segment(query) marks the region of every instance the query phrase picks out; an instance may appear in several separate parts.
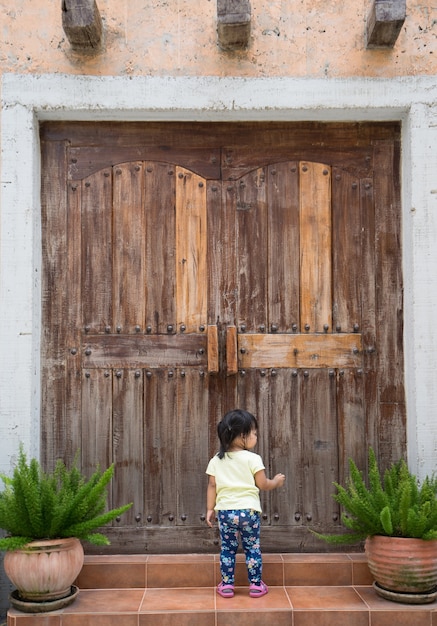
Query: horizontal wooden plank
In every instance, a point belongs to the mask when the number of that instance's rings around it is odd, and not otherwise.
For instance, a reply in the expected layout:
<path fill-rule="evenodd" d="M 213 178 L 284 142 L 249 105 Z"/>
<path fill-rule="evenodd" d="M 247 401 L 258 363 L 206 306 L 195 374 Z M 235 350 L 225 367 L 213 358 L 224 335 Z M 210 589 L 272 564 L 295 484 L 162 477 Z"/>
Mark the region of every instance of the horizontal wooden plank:
<path fill-rule="evenodd" d="M 148 145 L 140 146 L 128 145 L 130 146 L 115 146 L 110 151 L 105 147 L 72 147 L 69 151 L 68 175 L 70 180 L 80 180 L 101 169 L 108 168 L 123 163 L 141 161 L 164 163 L 168 164 L 168 176 L 175 175 L 175 164 L 181 165 L 207 179 L 220 179 L 220 151 L 216 148 L 190 148 L 163 146 L 152 146 Z"/>
<path fill-rule="evenodd" d="M 83 346 L 82 367 L 87 368 L 125 368 L 198 366 L 207 367 L 207 334 L 191 334 L 185 335 L 181 334 L 171 335 L 155 335 L 151 336 L 143 335 L 95 335 L 87 337 Z"/>
<path fill-rule="evenodd" d="M 361 367 L 363 359 L 361 334 L 356 333 L 352 334 L 238 334 L 238 347 L 239 367 L 243 369 L 256 368 L 290 368 Z"/>

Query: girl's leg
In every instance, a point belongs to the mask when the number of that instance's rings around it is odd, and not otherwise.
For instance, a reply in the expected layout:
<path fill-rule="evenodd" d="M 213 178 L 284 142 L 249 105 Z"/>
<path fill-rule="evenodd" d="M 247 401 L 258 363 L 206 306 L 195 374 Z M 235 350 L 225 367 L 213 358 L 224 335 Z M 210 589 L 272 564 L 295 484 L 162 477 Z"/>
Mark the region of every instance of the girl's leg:
<path fill-rule="evenodd" d="M 262 575 L 262 556 L 260 548 L 260 513 L 253 511 L 248 510 L 240 512 L 240 530 L 242 543 L 245 554 L 249 583 L 257 585 L 261 585 Z"/>
<path fill-rule="evenodd" d="M 236 555 L 239 543 L 239 511 L 226 510 L 228 511 L 218 511 L 218 518 L 221 541 L 220 566 L 222 582 L 227 585 L 234 585 Z"/>

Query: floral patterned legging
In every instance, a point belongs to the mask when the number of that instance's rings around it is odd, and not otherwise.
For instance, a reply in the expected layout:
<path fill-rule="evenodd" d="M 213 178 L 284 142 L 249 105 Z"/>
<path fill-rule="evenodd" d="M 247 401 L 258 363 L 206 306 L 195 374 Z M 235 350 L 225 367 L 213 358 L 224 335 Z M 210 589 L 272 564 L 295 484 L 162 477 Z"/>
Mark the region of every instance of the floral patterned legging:
<path fill-rule="evenodd" d="M 223 583 L 233 585 L 234 581 L 236 554 L 238 549 L 240 536 L 245 555 L 246 564 L 248 575 L 249 583 L 260 584 L 262 572 L 262 557 L 260 549 L 260 514 L 255 511 L 247 509 L 248 510 L 224 510 L 218 512 L 218 517 L 221 541 L 220 564 L 221 575 Z"/>

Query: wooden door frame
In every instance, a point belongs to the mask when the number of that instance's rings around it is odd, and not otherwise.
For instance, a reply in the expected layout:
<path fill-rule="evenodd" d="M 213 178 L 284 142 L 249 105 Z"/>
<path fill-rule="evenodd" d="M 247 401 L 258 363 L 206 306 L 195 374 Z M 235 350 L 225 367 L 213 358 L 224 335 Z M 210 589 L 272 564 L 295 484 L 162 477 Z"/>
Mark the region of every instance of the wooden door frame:
<path fill-rule="evenodd" d="M 281 138 L 285 125 L 289 131 L 292 126 L 296 136 L 293 158 L 307 158 L 313 155 L 315 160 L 328 161 L 338 145 L 343 153 L 348 141 L 356 170 L 366 172 L 368 157 L 375 161 L 374 171 L 382 173 L 387 159 L 395 159 L 398 164 L 399 136 L 399 125 L 381 124 L 285 124 L 278 123 L 260 124 L 243 123 L 239 124 L 220 124 L 220 143 L 224 133 L 233 138 L 237 129 L 245 134 L 249 128 L 256 142 L 265 141 L 266 146 L 274 139 L 274 157 L 276 161 L 281 151 Z M 379 437 L 384 465 L 393 459 L 405 455 L 405 410 L 402 381 L 402 356 L 395 345 L 400 331 L 399 325 L 400 321 L 396 314 L 391 321 L 389 332 L 381 338 L 393 357 L 390 362 L 396 364 L 397 377 L 394 381 L 392 367 L 389 372 L 379 363 L 381 374 L 378 378 L 382 391 L 380 422 L 375 428 L 384 435 Z M 43 197 L 52 180 L 52 176 L 67 177 L 68 168 L 76 165 L 67 162 L 64 123 L 51 123 L 42 126 L 43 162 Z M 50 410 L 43 415 L 42 434 L 44 442 L 43 461 L 48 467 L 52 464 L 56 440 L 59 455 L 59 442 L 63 444 L 63 456 L 70 459 L 74 451 L 68 448 L 69 439 L 62 436 L 68 431 L 69 417 L 66 413 L 64 400 L 55 406 L 49 397 L 45 400 Z M 399 179 L 388 181 L 382 176 L 376 175 L 375 182 L 385 199 L 380 206 L 381 211 L 385 205 L 390 207 L 391 213 L 385 224 L 384 235 L 387 239 L 380 242 L 380 247 L 392 250 L 396 259 L 399 252 L 400 210 L 400 198 Z M 130 124 L 128 133 L 133 137 L 141 136 L 141 129 L 149 131 L 152 127 L 157 134 L 167 138 L 168 152 L 168 133 L 179 128 L 176 143 L 179 148 L 187 145 L 187 140 L 195 143 L 193 129 L 201 133 L 206 124 Z M 59 344 L 53 344 L 52 338 L 44 337 L 43 348 L 47 356 L 45 374 L 48 380 L 52 366 L 60 373 L 59 384 L 65 385 L 63 394 L 59 394 L 57 398 L 65 398 L 68 394 L 68 382 L 61 380 L 64 361 L 66 357 Z M 73 123 L 68 127 L 75 130 L 78 143 L 88 140 L 92 126 L 96 141 L 104 143 L 114 141 L 110 131 L 114 129 L 114 125 L 102 123 L 97 126 L 90 123 Z M 66 198 L 62 189 L 55 189 L 52 205 L 64 210 L 62 215 L 53 211 L 48 213 L 50 221 L 43 224 L 53 232 L 68 232 L 68 220 Z M 399 264 L 385 259 L 384 270 L 380 272 L 380 293 L 387 293 L 383 285 L 390 284 L 402 285 Z M 64 239 L 60 236 L 56 246 L 43 247 L 45 263 L 58 269 L 61 257 L 66 269 L 69 259 L 61 256 Z M 43 300 L 46 319 L 52 319 L 56 311 L 65 310 L 64 293 L 52 293 Z M 378 353 L 374 354 L 369 345 L 366 359 L 379 360 Z M 369 156 L 369 136 L 372 132 L 376 134 Z M 73 336 L 69 353 L 73 356 L 76 342 Z M 238 148 L 227 158 L 238 159 Z M 391 136 L 394 131 L 397 138 L 394 151 Z M 289 156 L 290 145 L 283 147 L 283 153 Z M 46 282 L 43 293 L 49 294 L 49 286 Z M 135 155 L 135 145 L 130 147 L 131 153 Z M 252 165 L 242 164 L 243 171 Z M 389 430 L 384 428 L 385 422 L 391 426 Z M 384 397 L 384 390 L 389 388 L 388 394 Z M 43 203 L 43 210 L 49 208 Z"/>

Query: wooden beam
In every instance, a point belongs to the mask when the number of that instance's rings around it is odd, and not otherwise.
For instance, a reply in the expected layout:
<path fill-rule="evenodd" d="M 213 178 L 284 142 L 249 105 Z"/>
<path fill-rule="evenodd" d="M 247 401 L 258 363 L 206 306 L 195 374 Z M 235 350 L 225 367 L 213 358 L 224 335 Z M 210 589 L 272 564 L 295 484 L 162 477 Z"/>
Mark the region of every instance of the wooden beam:
<path fill-rule="evenodd" d="M 374 0 L 367 19 L 367 26 L 366 30 L 367 40 L 367 48 L 386 48 L 393 47 L 396 41 L 406 17 L 406 0 Z"/>
<path fill-rule="evenodd" d="M 219 46 L 224 50 L 229 51 L 247 48 L 249 42 L 251 22 L 251 11 L 250 0 L 217 0 L 218 32 L 218 38 Z"/>
<path fill-rule="evenodd" d="M 94 50 L 100 47 L 102 36 L 102 20 L 95 0 L 62 0 L 62 22 L 65 33 L 72 47 L 78 50 Z"/>

